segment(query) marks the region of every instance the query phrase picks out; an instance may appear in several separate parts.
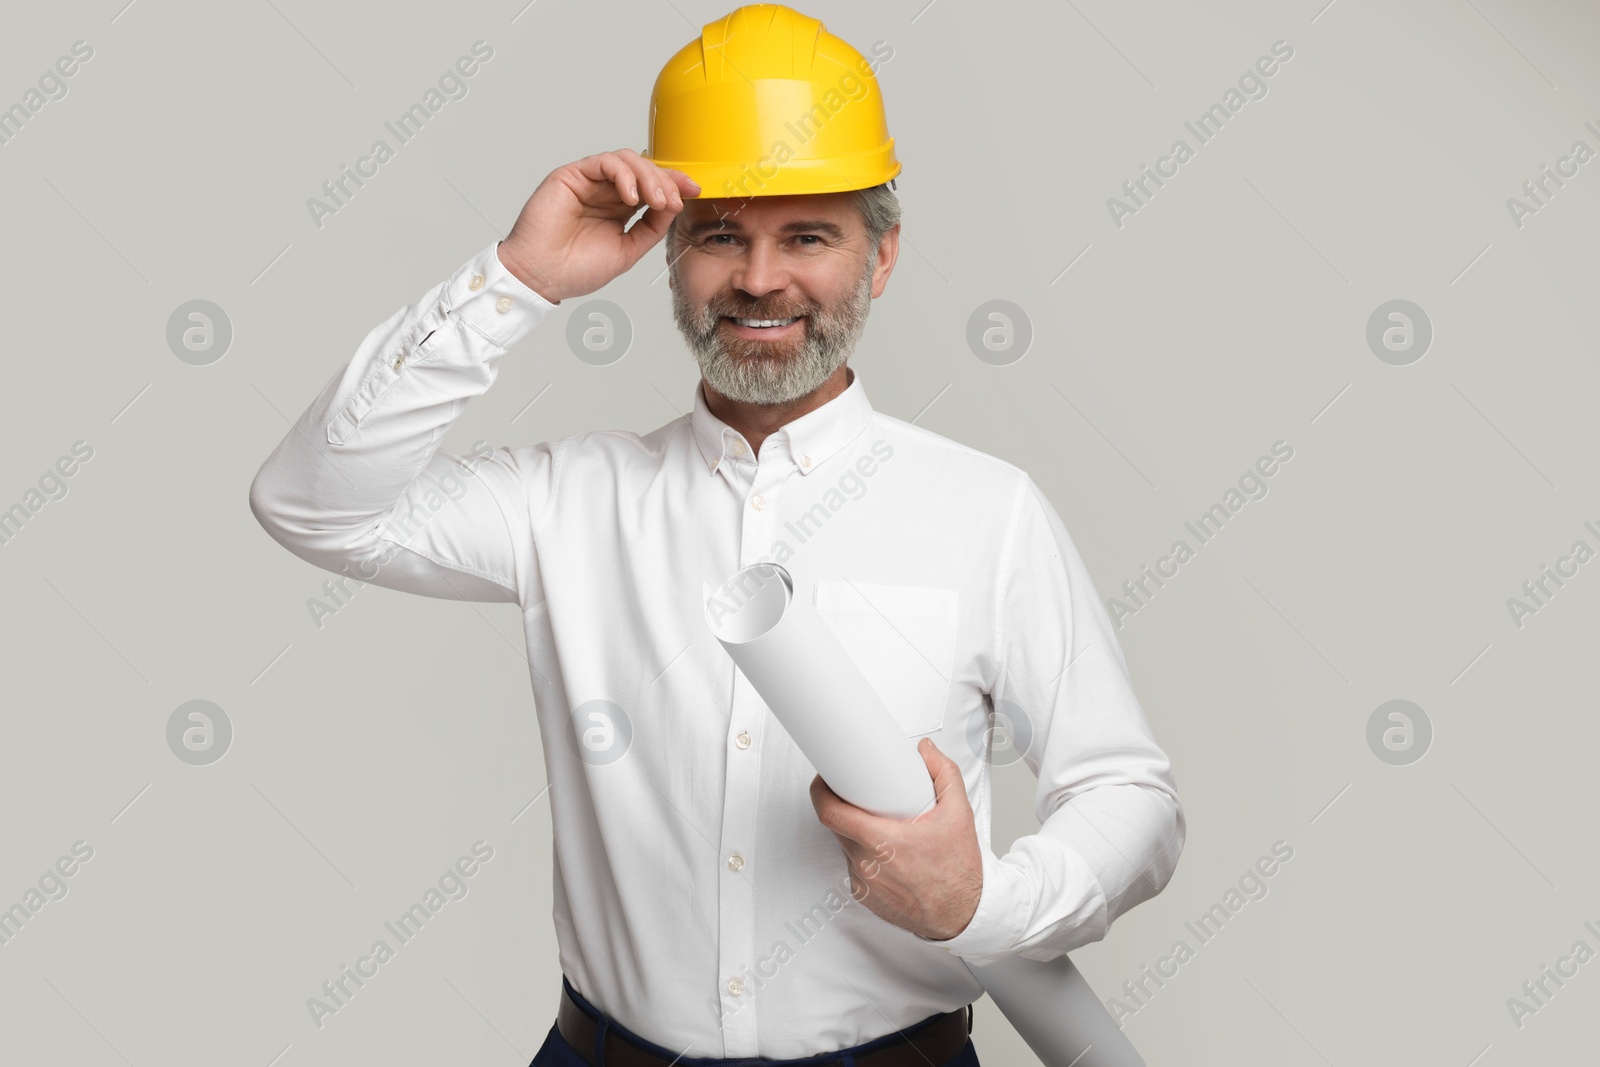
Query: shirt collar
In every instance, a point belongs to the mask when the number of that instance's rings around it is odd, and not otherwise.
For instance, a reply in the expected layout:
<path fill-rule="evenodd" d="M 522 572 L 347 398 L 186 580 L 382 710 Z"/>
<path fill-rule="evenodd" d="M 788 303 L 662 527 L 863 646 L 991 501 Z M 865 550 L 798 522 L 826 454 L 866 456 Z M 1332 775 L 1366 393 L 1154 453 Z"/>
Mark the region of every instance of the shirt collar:
<path fill-rule="evenodd" d="M 785 451 L 802 475 L 812 473 L 861 432 L 870 419 L 873 411 L 855 368 L 846 367 L 850 382 L 841 393 L 818 407 L 786 423 L 767 438 L 774 444 L 761 446 L 780 454 Z M 714 473 L 726 457 L 755 459 L 744 436 L 712 413 L 706 403 L 702 381 L 694 387 L 694 404 L 690 419 L 696 442 L 710 472 Z"/>

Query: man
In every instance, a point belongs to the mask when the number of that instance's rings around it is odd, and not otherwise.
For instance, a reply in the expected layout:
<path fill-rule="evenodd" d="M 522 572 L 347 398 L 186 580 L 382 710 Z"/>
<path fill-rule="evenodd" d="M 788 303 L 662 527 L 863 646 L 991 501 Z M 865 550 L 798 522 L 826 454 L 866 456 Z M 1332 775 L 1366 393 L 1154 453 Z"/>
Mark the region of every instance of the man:
<path fill-rule="evenodd" d="M 1166 886 L 1186 829 L 1169 762 L 1150 734 L 1104 608 L 1057 513 L 1020 468 L 873 409 L 849 358 L 898 258 L 900 211 L 887 182 L 899 173 L 870 62 L 814 21 L 778 5 L 751 5 L 709 25 L 666 66 L 655 88 L 649 157 L 627 149 L 589 156 L 551 171 L 530 197 L 510 232 L 370 332 L 264 464 L 251 489 L 250 507 L 271 536 L 309 563 L 380 585 L 436 597 L 517 603 L 522 610 L 549 785 L 563 1001 L 534 1064 L 707 1065 L 752 1059 L 883 1067 L 977 1065 L 969 1005 L 983 990 L 966 967 L 1017 954 L 1044 961 L 1103 937 L 1114 919 Z M 437 447 L 467 401 L 492 386 L 501 357 L 556 307 L 623 274 L 666 236 L 674 317 L 702 371 L 690 413 L 647 434 L 608 430 L 460 456 Z M 843 801 L 824 784 L 707 629 L 702 591 L 764 558 L 785 565 L 922 753 L 938 802 L 915 820 L 880 819 Z M 1040 829 L 997 858 L 988 846 L 994 719 L 1037 775 Z M 787 118 L 799 91 L 815 123 L 780 163 L 750 168 Z"/>

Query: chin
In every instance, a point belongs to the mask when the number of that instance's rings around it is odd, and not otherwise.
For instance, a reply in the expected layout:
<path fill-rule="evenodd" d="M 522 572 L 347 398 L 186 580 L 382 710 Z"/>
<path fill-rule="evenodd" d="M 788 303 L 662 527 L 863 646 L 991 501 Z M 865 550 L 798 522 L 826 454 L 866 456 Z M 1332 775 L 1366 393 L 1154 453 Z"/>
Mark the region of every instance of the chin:
<path fill-rule="evenodd" d="M 805 339 L 802 338 L 793 343 L 750 341 L 723 338 L 721 342 L 721 350 L 726 356 L 742 362 L 754 359 L 792 359 L 798 357 L 804 349 Z"/>
<path fill-rule="evenodd" d="M 732 356 L 741 360 L 754 359 L 795 358 L 799 353 L 798 346 L 790 347 L 780 346 L 756 342 L 748 346 L 731 346 L 725 350 Z"/>

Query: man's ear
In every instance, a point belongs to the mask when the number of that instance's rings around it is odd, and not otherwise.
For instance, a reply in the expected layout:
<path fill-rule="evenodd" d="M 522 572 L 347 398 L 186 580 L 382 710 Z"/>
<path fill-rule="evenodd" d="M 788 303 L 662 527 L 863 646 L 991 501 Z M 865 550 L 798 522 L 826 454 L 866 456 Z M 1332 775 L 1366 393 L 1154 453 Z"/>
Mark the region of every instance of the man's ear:
<path fill-rule="evenodd" d="M 901 223 L 897 222 L 893 227 L 886 231 L 881 240 L 877 251 L 871 288 L 871 294 L 873 298 L 881 297 L 898 257 Z"/>

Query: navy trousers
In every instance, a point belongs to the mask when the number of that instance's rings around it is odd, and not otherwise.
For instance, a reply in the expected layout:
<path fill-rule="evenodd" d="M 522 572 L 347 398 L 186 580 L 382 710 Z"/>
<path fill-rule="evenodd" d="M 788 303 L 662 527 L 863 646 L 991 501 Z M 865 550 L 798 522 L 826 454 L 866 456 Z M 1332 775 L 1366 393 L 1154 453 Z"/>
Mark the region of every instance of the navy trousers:
<path fill-rule="evenodd" d="M 562 1035 L 557 1027 L 553 1024 L 543 1044 L 536 1053 L 529 1067 L 587 1067 L 587 1063 Z M 799 1059 L 758 1061 L 765 1067 L 794 1067 L 840 1060 L 849 1065 L 848 1055 L 870 1051 L 882 1045 L 884 1039 L 880 1038 L 845 1050 Z M 726 1067 L 730 1065 L 747 1065 L 758 1062 L 747 1059 L 698 1058 L 685 1055 L 678 1059 L 673 1067 Z M 982 1067 L 970 1037 L 960 1052 L 954 1059 L 935 1067 Z M 611 1021 L 608 1028 L 619 1030 L 635 1043 L 671 1060 L 677 1054 L 676 1050 L 667 1050 L 642 1039 Z M 591 1018 L 602 1019 L 603 1014 L 573 989 L 563 977 L 563 985 Z"/>

